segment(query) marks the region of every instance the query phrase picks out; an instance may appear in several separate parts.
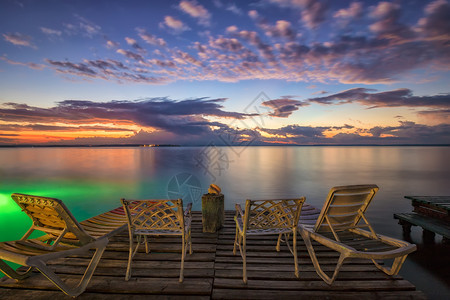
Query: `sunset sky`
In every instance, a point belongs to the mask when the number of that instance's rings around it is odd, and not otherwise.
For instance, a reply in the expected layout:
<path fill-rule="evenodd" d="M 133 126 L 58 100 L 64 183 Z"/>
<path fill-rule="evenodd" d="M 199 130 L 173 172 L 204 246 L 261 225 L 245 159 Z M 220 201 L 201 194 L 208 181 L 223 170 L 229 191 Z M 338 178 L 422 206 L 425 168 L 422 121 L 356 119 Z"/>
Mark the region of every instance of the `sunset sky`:
<path fill-rule="evenodd" d="M 0 4 L 0 145 L 41 144 L 172 144 L 191 145 L 252 143 L 256 145 L 283 144 L 450 144 L 450 4 L 447 0 L 349 1 L 281 0 L 229 1 L 225 0 L 129 1 L 106 0 L 102 1 L 50 1 L 2 0 Z"/>

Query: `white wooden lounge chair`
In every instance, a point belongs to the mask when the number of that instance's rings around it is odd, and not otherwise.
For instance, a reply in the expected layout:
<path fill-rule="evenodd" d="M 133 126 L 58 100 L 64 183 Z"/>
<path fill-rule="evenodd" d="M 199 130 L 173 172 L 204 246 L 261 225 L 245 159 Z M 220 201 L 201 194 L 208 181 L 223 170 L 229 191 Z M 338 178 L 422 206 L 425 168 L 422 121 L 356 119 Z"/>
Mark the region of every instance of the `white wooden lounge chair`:
<path fill-rule="evenodd" d="M 366 218 L 364 214 L 368 206 L 379 188 L 375 185 L 352 185 L 346 186 L 335 187 L 330 190 L 328 197 L 314 226 L 299 224 L 299 231 L 306 245 L 308 251 L 317 273 L 327 284 L 331 285 L 336 278 L 343 263 L 346 258 L 363 258 L 372 260 L 376 267 L 389 275 L 396 275 L 399 271 L 408 254 L 416 250 L 416 245 L 400 240 L 384 236 L 376 233 Z M 328 276 L 321 268 L 318 259 L 317 259 L 312 241 L 315 241 L 340 253 L 336 268 L 332 276 Z M 391 269 L 381 265 L 375 260 L 383 260 L 386 259 L 394 259 Z M 360 228 L 365 226 L 369 231 Z"/>
<path fill-rule="evenodd" d="M 75 297 L 84 292 L 98 264 L 111 236 L 118 233 L 126 228 L 126 219 L 124 213 L 114 210 L 89 219 L 78 224 L 75 218 L 61 200 L 52 198 L 19 194 L 14 193 L 11 197 L 32 220 L 32 226 L 20 240 L 0 243 L 0 270 L 7 276 L 13 279 L 20 280 L 29 277 L 33 268 L 37 269 L 67 295 Z M 78 286 L 70 287 L 48 266 L 47 262 L 73 255 L 84 253 L 88 253 L 91 248 L 96 250 Z M 4 262 L 3 260 L 30 267 L 27 271 L 22 273 L 17 272 Z M 31 233 L 36 230 L 46 234 L 41 237 L 33 239 L 28 239 Z"/>
<path fill-rule="evenodd" d="M 128 282 L 131 276 L 131 268 L 132 260 L 138 249 L 143 236 L 144 238 L 146 253 L 150 251 L 147 238 L 149 236 L 172 235 L 178 235 L 182 237 L 181 264 L 179 282 L 183 282 L 184 276 L 184 262 L 187 250 L 189 247 L 189 254 L 192 254 L 191 231 L 191 222 L 192 218 L 191 213 L 192 203 L 188 204 L 186 209 L 183 214 L 183 203 L 182 199 L 174 200 L 129 200 L 121 199 L 128 220 L 129 238 L 129 259 L 125 278 Z M 134 238 L 137 238 L 136 246 L 134 246 Z"/>
<path fill-rule="evenodd" d="M 236 204 L 236 214 L 235 218 L 236 226 L 236 233 L 233 251 L 234 256 L 236 253 L 236 248 L 238 245 L 243 261 L 243 281 L 247 284 L 246 257 L 246 242 L 247 236 L 258 235 L 278 235 L 276 250 L 280 252 L 280 244 L 283 235 L 289 249 L 294 256 L 295 272 L 295 276 L 299 277 L 297 254 L 297 228 L 300 214 L 305 198 L 303 197 L 298 199 L 262 200 L 246 200 L 245 211 L 242 211 L 240 204 Z M 290 246 L 288 240 L 291 233 L 293 237 L 293 247 Z"/>

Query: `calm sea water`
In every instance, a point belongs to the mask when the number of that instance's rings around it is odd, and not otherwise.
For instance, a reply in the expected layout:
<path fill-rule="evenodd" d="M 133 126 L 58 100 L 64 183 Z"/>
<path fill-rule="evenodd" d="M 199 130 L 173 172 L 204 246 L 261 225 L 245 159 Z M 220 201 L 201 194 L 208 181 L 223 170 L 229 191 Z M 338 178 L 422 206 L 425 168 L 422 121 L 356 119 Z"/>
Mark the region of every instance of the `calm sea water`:
<path fill-rule="evenodd" d="M 331 186 L 374 183 L 381 187 L 366 214 L 377 232 L 402 239 L 402 229 L 393 218 L 393 212 L 411 212 L 411 205 L 404 195 L 450 195 L 450 147 L 349 147 L 225 147 L 117 148 L 0 148 L 0 241 L 20 238 L 29 226 L 30 222 L 11 199 L 9 194 L 16 192 L 54 197 L 64 200 L 77 219 L 82 220 L 120 205 L 120 198 L 136 199 L 157 198 L 183 198 L 185 202 L 192 202 L 195 210 L 201 210 L 201 194 L 206 193 L 210 183 L 214 182 L 221 187 L 226 200 L 226 209 L 233 210 L 235 203 L 242 203 L 247 199 L 263 199 L 306 196 L 307 202 L 320 209 Z M 421 230 L 413 228 L 412 239 L 419 247 L 419 251 L 409 256 L 400 274 L 433 298 L 450 298 L 450 248 L 437 237 L 434 244 L 423 246 Z"/>

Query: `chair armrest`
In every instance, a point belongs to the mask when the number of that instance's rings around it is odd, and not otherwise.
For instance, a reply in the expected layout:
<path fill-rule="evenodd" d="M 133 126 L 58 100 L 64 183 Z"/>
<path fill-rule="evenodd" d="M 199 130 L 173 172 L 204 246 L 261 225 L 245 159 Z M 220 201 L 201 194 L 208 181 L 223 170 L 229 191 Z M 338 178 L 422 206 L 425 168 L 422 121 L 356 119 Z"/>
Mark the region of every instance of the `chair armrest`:
<path fill-rule="evenodd" d="M 244 217 L 244 212 L 243 212 L 240 204 L 235 204 L 236 212 L 236 217 L 239 216 L 243 219 Z"/>

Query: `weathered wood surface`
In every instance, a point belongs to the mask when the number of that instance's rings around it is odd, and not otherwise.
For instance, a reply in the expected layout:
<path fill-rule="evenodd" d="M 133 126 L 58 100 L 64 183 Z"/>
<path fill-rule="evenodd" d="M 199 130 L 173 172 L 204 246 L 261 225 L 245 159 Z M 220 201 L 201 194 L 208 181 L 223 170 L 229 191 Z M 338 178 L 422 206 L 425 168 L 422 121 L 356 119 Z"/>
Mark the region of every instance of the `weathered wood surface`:
<path fill-rule="evenodd" d="M 443 208 L 448 211 L 450 211 L 450 196 L 406 196 L 404 197 L 411 200 L 415 202 L 434 205 L 434 206 Z"/>
<path fill-rule="evenodd" d="M 214 233 L 218 231 L 219 229 L 223 227 L 225 214 L 224 209 L 224 194 L 203 194 L 202 197 L 202 218 L 203 232 Z"/>
<path fill-rule="evenodd" d="M 185 267 L 185 279 L 183 283 L 178 282 L 180 262 L 181 244 L 179 238 L 163 237 L 150 239 L 151 254 L 146 254 L 143 245 L 133 260 L 133 275 L 129 282 L 124 281 L 128 256 L 128 237 L 126 233 L 113 238 L 104 254 L 86 291 L 78 299 L 249 299 L 325 299 L 425 299 L 424 293 L 416 290 L 413 285 L 399 276 L 389 277 L 377 269 L 369 260 L 350 260 L 344 266 L 338 278 L 332 286 L 325 284 L 316 273 L 301 238 L 298 239 L 300 280 L 295 278 L 292 254 L 283 243 L 280 253 L 275 250 L 276 236 L 248 237 L 247 266 L 249 280 L 246 286 L 242 281 L 242 259 L 238 253 L 235 257 L 232 253 L 235 230 L 233 218 L 235 212 L 226 212 L 224 226 L 218 233 L 203 233 L 201 212 L 193 212 L 192 238 L 194 254 L 186 256 Z M 70 299 L 41 274 L 36 272 L 33 276 L 19 283 L 7 278 L 0 278 L 0 299 Z M 89 255 L 85 254 L 51 262 L 54 270 L 69 282 L 74 282 L 79 279 L 88 262 Z M 337 254 L 324 247 L 317 246 L 317 254 L 326 271 L 333 270 L 338 258 Z M 313 222 L 314 211 L 306 207 L 303 221 Z"/>
<path fill-rule="evenodd" d="M 448 239 L 450 239 L 450 223 L 439 219 L 419 214 L 413 213 L 398 213 L 394 214 L 394 218 L 400 220 L 400 224 L 404 226 L 409 226 L 413 225 L 415 226 L 419 226 L 426 230 L 439 234 Z"/>

